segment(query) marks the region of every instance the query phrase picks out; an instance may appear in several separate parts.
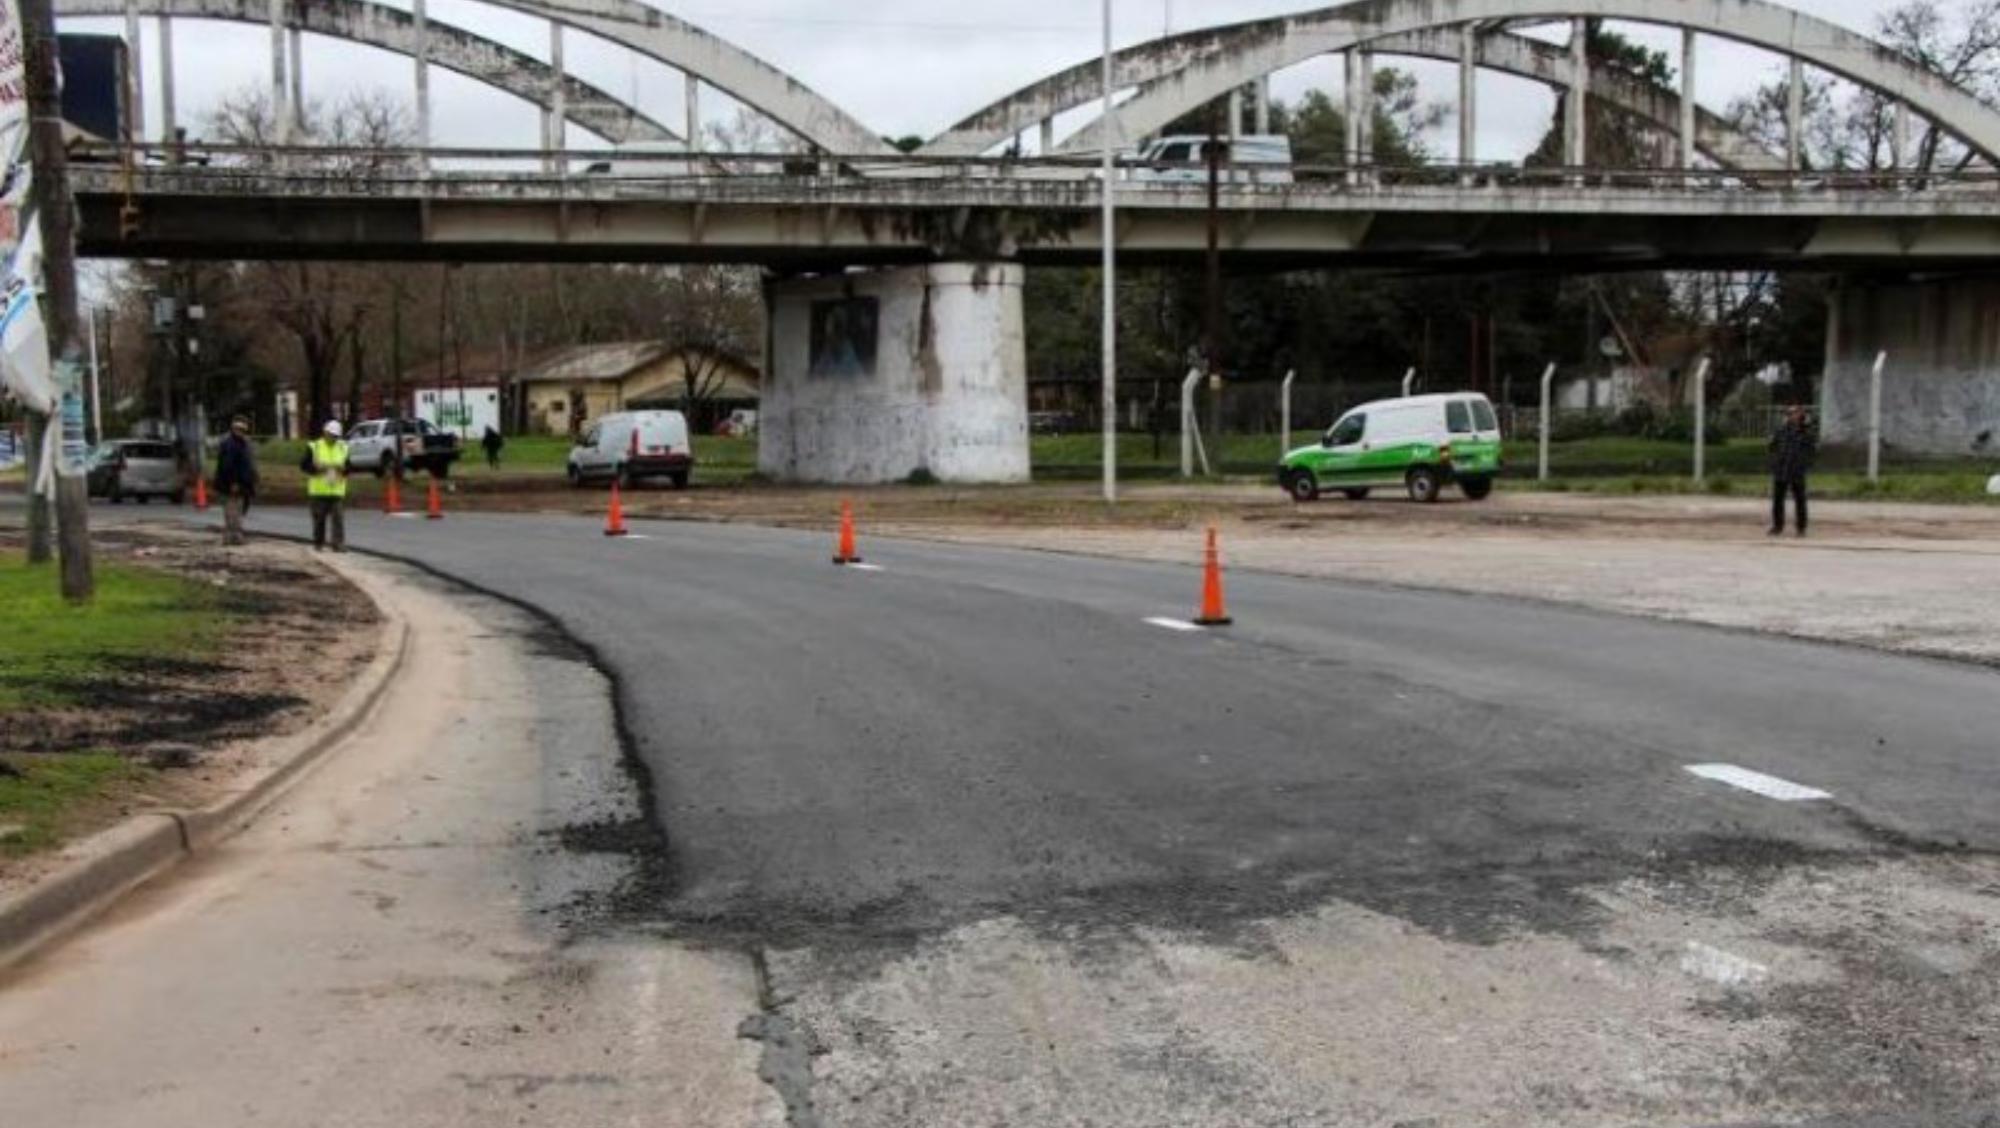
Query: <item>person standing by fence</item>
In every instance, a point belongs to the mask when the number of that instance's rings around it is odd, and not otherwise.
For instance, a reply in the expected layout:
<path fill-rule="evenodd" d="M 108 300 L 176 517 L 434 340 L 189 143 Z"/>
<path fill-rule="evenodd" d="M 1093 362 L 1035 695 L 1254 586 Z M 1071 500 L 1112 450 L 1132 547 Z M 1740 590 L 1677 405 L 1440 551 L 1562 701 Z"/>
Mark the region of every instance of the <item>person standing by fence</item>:
<path fill-rule="evenodd" d="M 1770 462 L 1773 479 L 1772 521 L 1769 536 L 1783 535 L 1786 523 L 1785 501 L 1788 494 L 1793 498 L 1796 515 L 1796 531 L 1799 538 L 1808 535 L 1808 477 L 1816 454 L 1817 440 L 1805 407 L 1796 404 L 1787 411 L 1784 420 L 1769 440 Z"/>

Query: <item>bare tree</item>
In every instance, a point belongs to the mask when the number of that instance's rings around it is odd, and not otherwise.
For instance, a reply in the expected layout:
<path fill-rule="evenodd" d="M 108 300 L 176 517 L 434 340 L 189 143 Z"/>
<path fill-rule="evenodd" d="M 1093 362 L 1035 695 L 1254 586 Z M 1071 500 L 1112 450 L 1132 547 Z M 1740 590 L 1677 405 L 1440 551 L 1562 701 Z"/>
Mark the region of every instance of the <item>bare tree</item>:
<path fill-rule="evenodd" d="M 683 412 L 696 419 L 725 387 L 732 367 L 750 367 L 760 350 L 763 333 L 763 307 L 759 277 L 754 270 L 706 265 L 681 267 L 661 279 L 659 308 L 664 315 L 666 338 L 681 366 Z"/>
<path fill-rule="evenodd" d="M 1989 104 L 2000 101 L 2000 0 L 1963 0 L 1952 10 L 1938 0 L 1909 0 L 1878 19 L 1877 37 L 1890 51 Z M 1851 89 L 1842 97 L 1843 84 L 1813 75 L 1806 82 L 1803 151 L 1808 167 L 1827 170 L 1881 171 L 1894 165 L 1895 102 L 1879 91 L 1868 88 Z M 1738 127 L 1774 150 L 1786 146 L 1788 82 L 1779 80 L 1732 104 L 1728 115 Z M 1948 167 L 1962 168 L 1973 159 L 1970 151 L 1931 122 L 1926 122 L 1913 152 L 1903 154 L 1903 166 L 1926 172 Z"/>
<path fill-rule="evenodd" d="M 346 349 L 358 347 L 370 295 L 380 284 L 377 270 L 348 264 L 296 262 L 249 264 L 268 317 L 296 340 L 305 371 L 309 410 L 314 423 L 332 417 L 332 381 Z M 325 146 L 333 152 L 305 155 L 251 154 L 242 159 L 265 166 L 280 163 L 303 174 L 373 176 L 395 168 L 406 159 L 398 151 L 410 142 L 409 118 L 400 104 L 380 92 L 351 95 L 331 108 L 309 104 L 303 117 L 305 143 Z M 260 89 L 248 89 L 226 96 L 209 119 L 209 129 L 221 141 L 240 146 L 268 146 L 278 132 L 273 106 Z M 365 358 L 356 352 L 349 411 L 357 410 Z"/>

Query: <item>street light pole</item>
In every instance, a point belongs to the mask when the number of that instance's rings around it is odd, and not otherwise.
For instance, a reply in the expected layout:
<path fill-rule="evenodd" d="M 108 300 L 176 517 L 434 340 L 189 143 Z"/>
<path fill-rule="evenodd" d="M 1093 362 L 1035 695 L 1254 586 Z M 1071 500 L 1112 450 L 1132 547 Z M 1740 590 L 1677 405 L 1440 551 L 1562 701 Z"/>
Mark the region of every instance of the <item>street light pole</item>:
<path fill-rule="evenodd" d="M 1103 112 L 1101 178 L 1102 210 L 1102 373 L 1101 406 L 1103 437 L 1103 497 L 1107 504 L 1117 502 L 1117 337 L 1115 144 L 1118 138 L 1116 127 L 1113 46 L 1113 0 L 1103 0 L 1103 52 L 1101 62 Z"/>

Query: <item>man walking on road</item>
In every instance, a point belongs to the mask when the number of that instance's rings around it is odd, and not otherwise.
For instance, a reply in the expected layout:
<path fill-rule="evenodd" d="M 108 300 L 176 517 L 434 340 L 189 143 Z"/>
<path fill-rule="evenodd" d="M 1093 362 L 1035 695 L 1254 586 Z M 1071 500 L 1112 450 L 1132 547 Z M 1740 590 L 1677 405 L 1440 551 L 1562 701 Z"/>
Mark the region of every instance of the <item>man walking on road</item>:
<path fill-rule="evenodd" d="M 1795 404 L 1787 411 L 1785 420 L 1769 440 L 1770 461 L 1773 480 L 1772 524 L 1768 535 L 1781 536 L 1785 528 L 1785 503 L 1788 492 L 1793 499 L 1796 512 L 1796 530 L 1799 537 L 1806 537 L 1808 523 L 1807 479 L 1816 454 L 1816 441 L 1805 407 Z"/>
<path fill-rule="evenodd" d="M 245 544 L 244 518 L 253 498 L 258 481 L 254 452 L 248 437 L 250 420 L 238 414 L 232 421 L 231 429 L 220 444 L 214 481 L 216 489 L 224 495 L 225 531 L 225 545 L 238 546 Z"/>
<path fill-rule="evenodd" d="M 333 552 L 345 552 L 344 517 L 344 501 L 347 493 L 349 469 L 349 447 L 342 439 L 342 429 L 339 421 L 329 421 L 325 426 L 322 438 L 310 444 L 303 468 L 309 474 L 308 487 L 312 520 L 314 550 L 320 551 L 326 548 L 330 523 Z"/>

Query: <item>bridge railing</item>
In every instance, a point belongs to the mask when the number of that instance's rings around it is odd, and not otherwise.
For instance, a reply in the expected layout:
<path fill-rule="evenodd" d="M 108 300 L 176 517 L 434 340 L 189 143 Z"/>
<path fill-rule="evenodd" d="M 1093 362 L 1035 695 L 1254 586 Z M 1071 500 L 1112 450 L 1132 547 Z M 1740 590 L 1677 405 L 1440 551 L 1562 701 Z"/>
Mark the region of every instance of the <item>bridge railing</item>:
<path fill-rule="evenodd" d="M 837 183 L 846 186 L 1000 182 L 1094 186 L 1102 177 L 1100 162 L 1090 157 L 942 157 L 918 154 L 732 153 L 628 153 L 615 151 L 466 148 L 391 149 L 325 146 L 79 143 L 70 156 L 81 171 L 128 171 L 135 182 L 216 183 L 246 176 L 303 190 L 339 187 L 342 194 L 376 194 L 419 185 L 564 190 L 640 188 L 650 185 Z M 1372 193 L 1409 189 L 1469 193 L 1513 189 L 1703 193 L 1901 194 L 1931 192 L 2000 194 L 2000 170 L 1767 171 L 1539 166 L 1436 161 L 1410 164 L 1222 164 L 1216 174 L 1231 194 Z M 1205 165 L 1167 165 L 1123 159 L 1114 166 L 1121 193 L 1205 189 L 1210 175 Z"/>

